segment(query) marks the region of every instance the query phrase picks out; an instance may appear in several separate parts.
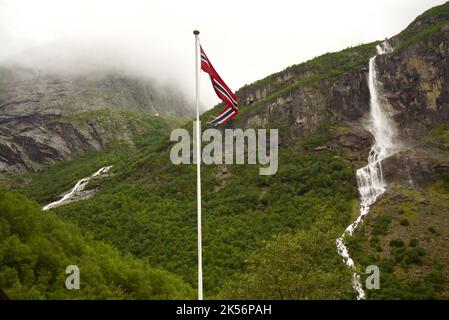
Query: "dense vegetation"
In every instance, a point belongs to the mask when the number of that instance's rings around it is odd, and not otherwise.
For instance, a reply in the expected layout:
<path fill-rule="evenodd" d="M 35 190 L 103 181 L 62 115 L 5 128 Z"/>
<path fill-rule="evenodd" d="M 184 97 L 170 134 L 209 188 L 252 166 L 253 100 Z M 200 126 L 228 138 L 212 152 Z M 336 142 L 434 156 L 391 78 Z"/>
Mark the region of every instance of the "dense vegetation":
<path fill-rule="evenodd" d="M 339 235 L 336 229 L 332 225 L 332 220 L 324 217 L 312 225 L 310 229 L 302 230 L 295 234 L 291 233 L 278 236 L 267 242 L 261 250 L 251 255 L 247 263 L 247 272 L 239 275 L 226 286 L 220 297 L 228 299 L 346 299 L 355 297 L 351 285 L 352 277 L 349 270 L 335 253 L 335 240 Z"/>
<path fill-rule="evenodd" d="M 314 152 L 313 147 L 323 139 L 312 137 L 288 149 L 281 150 L 279 157 L 280 165 L 278 174 L 271 176 L 259 176 L 257 165 L 219 166 L 203 166 L 204 279 L 208 295 L 218 293 L 222 285 L 244 268 L 244 262 L 252 252 L 262 247 L 263 242 L 273 236 L 308 228 L 316 221 L 327 217 L 332 220 L 335 230 L 341 232 L 350 219 L 355 204 L 356 192 L 353 182 L 354 172 L 344 160 L 331 151 Z M 181 276 L 194 287 L 196 280 L 196 256 L 195 169 L 193 165 L 175 166 L 169 162 L 169 150 L 146 147 L 117 162 L 113 177 L 104 181 L 100 191 L 95 197 L 89 200 L 60 207 L 54 210 L 58 215 L 74 222 L 93 233 L 96 238 L 107 241 L 124 252 L 128 252 Z M 56 180 L 60 175 L 54 171 L 49 175 L 45 172 L 40 175 L 39 184 L 45 184 L 46 176 Z M 39 197 L 41 192 L 37 189 L 27 188 L 30 196 Z M 48 169 L 64 171 L 64 167 Z M 334 239 L 328 244 L 334 247 Z M 65 179 L 66 174 L 62 174 L 60 179 Z"/>
<path fill-rule="evenodd" d="M 114 248 L 104 243 L 93 240 L 91 235 L 83 236 L 77 227 L 63 221 L 50 212 L 42 212 L 37 204 L 16 191 L 8 191 L 0 186 L 0 286 L 10 298 L 15 299 L 161 299 L 193 298 L 192 288 L 174 275 L 160 269 L 156 269 L 128 254 L 122 255 Z M 78 291 L 65 289 L 65 270 L 68 265 L 77 265 L 80 269 L 81 287 Z"/>
<path fill-rule="evenodd" d="M 195 166 L 174 166 L 169 161 L 169 143 L 156 139 L 164 136 L 164 130 L 159 130 L 155 134 L 142 136 L 147 142 L 139 145 L 134 150 L 122 145 L 99 152 L 91 152 L 72 161 L 59 163 L 37 174 L 27 174 L 22 177 L 23 181 L 31 180 L 24 189 L 27 194 L 43 204 L 55 199 L 64 190 L 68 190 L 77 179 L 89 175 L 101 166 L 114 164 L 113 177 L 102 182 L 101 191 L 92 199 L 53 210 L 62 217 L 75 222 L 86 230 L 91 231 L 95 238 L 109 242 L 123 252 L 132 254 L 151 264 L 171 271 L 181 276 L 192 285 L 196 285 Z M 222 285 L 244 270 L 246 258 L 264 246 L 264 241 L 278 235 L 308 228 L 318 220 L 327 218 L 333 221 L 333 233 L 341 232 L 349 220 L 355 204 L 356 193 L 353 183 L 354 172 L 343 159 L 338 157 L 335 151 L 314 152 L 314 147 L 323 143 L 328 137 L 326 132 L 305 139 L 296 145 L 280 151 L 280 171 L 272 177 L 261 177 L 258 173 L 258 166 L 203 166 L 204 241 L 205 285 L 208 296 L 219 293 Z M 334 240 L 328 239 L 327 248 L 335 253 Z M 317 270 L 317 276 L 327 277 L 330 270 Z M 84 121 L 85 115 L 77 115 L 72 119 L 62 121 Z M 277 292 L 266 291 L 267 296 L 276 297 Z M 95 117 L 102 117 L 101 113 L 96 112 Z M 346 287 L 347 282 L 342 282 L 341 287 Z M 338 255 L 331 255 L 339 261 Z M 304 264 L 304 270 L 311 267 Z"/>
<path fill-rule="evenodd" d="M 14 184 L 25 184 L 23 191 L 37 201 L 43 204 L 59 199 L 61 193 L 66 191 L 73 187 L 74 183 L 81 178 L 89 176 L 101 167 L 114 164 L 126 155 L 127 148 L 123 146 L 123 150 L 114 152 L 106 151 L 91 151 L 85 154 L 77 156 L 74 161 L 64 161 L 56 163 L 40 173 L 30 173 L 15 177 Z"/>
<path fill-rule="evenodd" d="M 49 165 L 47 169 L 41 172 L 21 175 L 10 175 L 6 182 L 11 185 L 25 185 L 24 191 L 40 203 L 45 203 L 55 199 L 60 193 L 71 188 L 76 180 L 88 176 L 103 166 L 114 165 L 124 159 L 137 150 L 144 147 L 148 150 L 158 147 L 166 141 L 171 129 L 186 121 L 179 118 L 169 117 L 159 117 L 149 114 L 120 110 L 99 109 L 101 110 L 90 111 L 56 119 L 55 121 L 73 123 L 83 126 L 87 126 L 87 121 L 94 122 L 111 131 L 121 131 L 124 126 L 130 130 L 129 135 L 131 141 L 115 140 L 110 140 L 102 151 L 93 150 L 84 154 L 78 155 L 74 161 L 64 161 Z"/>

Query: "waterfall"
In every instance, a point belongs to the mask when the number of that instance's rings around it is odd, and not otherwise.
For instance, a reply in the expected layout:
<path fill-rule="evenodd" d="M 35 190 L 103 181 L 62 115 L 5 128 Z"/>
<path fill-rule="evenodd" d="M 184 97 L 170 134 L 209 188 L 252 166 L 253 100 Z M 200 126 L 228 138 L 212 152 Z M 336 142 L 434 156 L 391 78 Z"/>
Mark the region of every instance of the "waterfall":
<path fill-rule="evenodd" d="M 41 209 L 44 211 L 63 205 L 70 202 L 77 201 L 80 193 L 84 190 L 88 183 L 92 178 L 97 177 L 108 172 L 112 166 L 107 166 L 99 169 L 95 173 L 88 177 L 80 179 L 71 190 L 67 193 L 60 199 L 45 206 Z"/>
<path fill-rule="evenodd" d="M 356 175 L 360 200 L 360 209 L 359 214 L 355 221 L 348 226 L 340 238 L 336 239 L 337 251 L 342 257 L 347 266 L 351 268 L 353 273 L 353 287 L 357 295 L 357 300 L 364 299 L 366 296 L 361 283 L 360 276 L 357 274 L 354 263 L 344 242 L 345 236 L 352 236 L 354 231 L 362 220 L 368 213 L 371 206 L 386 189 L 386 183 L 383 177 L 381 161 L 399 150 L 400 147 L 396 140 L 396 130 L 394 122 L 389 115 L 391 109 L 381 89 L 376 65 L 376 56 L 392 52 L 392 49 L 386 41 L 377 47 L 377 54 L 369 60 L 369 67 L 368 84 L 370 95 L 370 109 L 368 129 L 374 137 L 374 143 L 368 155 L 368 165 L 357 170 Z"/>

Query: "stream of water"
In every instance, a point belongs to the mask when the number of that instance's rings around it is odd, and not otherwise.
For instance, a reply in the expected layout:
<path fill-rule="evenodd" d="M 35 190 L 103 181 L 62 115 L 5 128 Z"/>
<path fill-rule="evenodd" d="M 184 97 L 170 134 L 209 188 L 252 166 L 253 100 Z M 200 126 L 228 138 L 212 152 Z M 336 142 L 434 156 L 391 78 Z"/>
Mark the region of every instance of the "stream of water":
<path fill-rule="evenodd" d="M 368 213 L 372 204 L 386 191 L 386 183 L 383 177 L 382 168 L 382 161 L 399 150 L 399 145 L 396 140 L 396 130 L 394 122 L 389 115 L 389 105 L 381 90 L 376 64 L 376 56 L 392 52 L 392 49 L 386 41 L 377 47 L 377 55 L 371 58 L 369 62 L 369 68 L 368 83 L 370 95 L 370 116 L 368 128 L 374 138 L 374 143 L 369 153 L 367 165 L 357 170 L 356 175 L 360 200 L 360 209 L 358 217 L 348 226 L 340 238 L 336 239 L 337 251 L 342 257 L 347 266 L 351 268 L 353 273 L 353 287 L 356 293 L 358 300 L 367 298 L 364 290 L 358 273 L 344 241 L 346 237 L 351 236 L 359 224 Z"/>
<path fill-rule="evenodd" d="M 80 200 L 80 193 L 84 190 L 88 183 L 92 178 L 97 177 L 108 172 L 112 166 L 107 166 L 99 169 L 95 173 L 88 177 L 80 179 L 71 190 L 67 193 L 60 199 L 47 205 L 41 209 L 45 211 L 74 201 Z"/>

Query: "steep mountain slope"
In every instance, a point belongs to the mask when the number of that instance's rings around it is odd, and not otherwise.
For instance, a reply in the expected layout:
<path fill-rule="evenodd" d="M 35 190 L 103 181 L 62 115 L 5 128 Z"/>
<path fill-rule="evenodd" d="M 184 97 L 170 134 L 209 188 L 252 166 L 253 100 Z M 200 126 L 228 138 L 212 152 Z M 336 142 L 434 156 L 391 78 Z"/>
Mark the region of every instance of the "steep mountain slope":
<path fill-rule="evenodd" d="M 449 106 L 448 52 L 449 34 L 449 3 L 431 9 L 420 16 L 401 33 L 388 41 L 394 48 L 393 53 L 381 56 L 376 59 L 382 90 L 392 108 L 392 116 L 398 128 L 403 151 L 385 160 L 383 166 L 383 174 L 389 184 L 387 192 L 375 205 L 371 213 L 351 244 L 362 277 L 365 267 L 372 264 L 381 266 L 381 290 L 367 291 L 371 298 L 447 298 L 449 273 L 447 266 L 448 224 L 447 216 L 449 212 L 447 183 L 449 168 L 448 132 Z M 242 89 L 239 97 L 258 106 L 234 121 L 233 126 L 271 126 L 272 121 L 288 128 L 284 141 L 288 144 L 292 137 L 301 137 L 328 122 L 337 124 L 340 128 L 325 145 L 332 148 L 343 147 L 346 151 L 345 157 L 359 167 L 372 143 L 367 132 L 367 121 L 366 114 L 369 98 L 366 94 L 366 81 L 359 82 L 361 73 L 365 79 L 368 70 L 364 67 L 358 67 L 330 83 L 326 78 L 315 83 L 315 89 L 310 89 L 308 83 L 296 89 L 294 84 L 309 80 L 311 70 L 302 65 L 296 66 Z M 292 76 L 292 70 L 303 70 L 303 74 Z M 287 89 L 273 90 L 278 84 L 285 85 Z M 360 110 L 348 114 L 346 110 Z M 322 93 L 327 99 L 320 98 Z"/>
<path fill-rule="evenodd" d="M 280 72 L 240 89 L 237 94 L 242 104 L 240 114 L 226 125 L 231 128 L 279 128 L 281 137 L 278 174 L 260 177 L 256 165 L 203 166 L 204 270 L 206 297 L 279 298 L 354 298 L 350 274 L 335 249 L 335 235 L 340 235 L 358 213 L 355 170 L 365 165 L 373 137 L 367 128 L 370 97 L 367 81 L 369 59 L 375 55 L 375 47 L 378 42 L 329 53 Z M 368 298 L 447 298 L 449 289 L 449 263 L 447 253 L 449 222 L 448 218 L 449 128 L 448 74 L 449 2 L 420 15 L 404 32 L 389 40 L 395 51 L 376 59 L 383 92 L 391 106 L 393 119 L 399 128 L 403 151 L 385 160 L 383 166 L 388 189 L 375 205 L 348 245 L 363 278 L 366 265 L 375 264 L 381 268 L 381 289 L 368 291 Z M 138 256 L 181 276 L 194 287 L 196 282 L 195 166 L 174 166 L 169 159 L 170 144 L 167 135 L 161 143 L 142 146 L 125 157 L 108 158 L 108 164 L 114 164 L 113 175 L 102 182 L 102 187 L 94 198 L 54 209 L 56 214 L 92 232 L 96 238 L 112 243 L 121 250 Z M 105 156 L 100 152 L 99 158 L 81 157 L 25 178 L 32 179 L 24 191 L 44 204 L 64 190 L 56 188 L 43 192 L 41 187 L 49 184 L 67 187 L 77 179 L 90 173 L 82 171 Z M 304 280 L 308 275 L 325 288 L 317 287 Z M 76 178 L 66 168 L 83 168 Z M 215 109 L 203 115 L 203 120 L 217 113 Z M 324 255 L 318 258 L 311 248 L 315 248 Z"/>
<path fill-rule="evenodd" d="M 373 264 L 380 265 L 384 271 L 381 275 L 384 286 L 382 290 L 369 292 L 372 298 L 447 298 L 449 273 L 447 252 L 449 223 L 447 217 L 449 211 L 447 182 L 449 170 L 449 150 L 445 144 L 449 136 L 447 124 L 449 117 L 449 68 L 449 3 L 430 10 L 421 15 L 405 30 L 390 40 L 395 49 L 392 54 L 380 57 L 377 63 L 384 91 L 389 103 L 394 111 L 394 120 L 399 129 L 404 146 L 403 151 L 384 161 L 384 174 L 390 184 L 387 192 L 374 207 L 373 213 L 352 244 L 362 266 Z"/>
<path fill-rule="evenodd" d="M 128 255 L 124 256 L 111 246 L 101 242 L 93 241 L 91 236 L 83 236 L 78 228 L 61 220 L 51 213 L 43 213 L 36 203 L 15 192 L 7 191 L 0 186 L 0 286 L 11 299 L 176 299 L 193 297 L 193 290 L 177 277 L 163 270 L 152 268 L 146 263 Z M 64 271 L 68 265 L 78 265 L 80 272 L 80 290 L 67 290 L 64 286 L 66 275 Z"/>
<path fill-rule="evenodd" d="M 104 149 L 109 142 L 131 142 L 134 135 L 148 129 L 148 122 L 157 122 L 149 119 L 149 114 L 156 116 L 188 117 L 192 112 L 182 96 L 173 89 L 159 87 L 150 81 L 132 77 L 116 72 L 98 72 L 63 75 L 49 72 L 10 66 L 0 68 L 0 172 L 34 171 L 49 163 L 72 158 L 75 154 L 93 150 Z M 114 110 L 107 113 L 103 110 Z M 142 117 L 137 113 L 145 113 Z M 123 114 L 123 110 L 130 112 Z"/>
<path fill-rule="evenodd" d="M 262 247 L 264 242 L 274 235 L 308 228 L 317 221 L 327 217 L 333 221 L 333 230 L 327 230 L 335 235 L 343 231 L 356 207 L 356 192 L 354 186 L 354 172 L 342 157 L 344 150 L 340 148 L 318 152 L 313 150 L 328 141 L 333 131 L 340 132 L 340 126 L 323 127 L 323 123 L 318 123 L 319 134 L 289 145 L 280 155 L 280 170 L 274 177 L 260 177 L 255 166 L 205 167 L 203 173 L 205 215 L 204 219 L 205 285 L 208 294 L 214 293 L 239 270 L 243 268 L 244 262 L 254 250 Z M 94 198 L 84 202 L 54 209 L 57 213 L 93 231 L 98 238 L 108 240 L 120 249 L 148 259 L 155 265 L 159 265 L 181 275 L 191 284 L 195 285 L 195 216 L 187 213 L 195 212 L 195 172 L 193 166 L 173 166 L 169 161 L 169 143 L 165 142 L 156 149 L 143 148 L 129 158 L 113 162 L 115 176 L 104 182 L 100 191 Z M 367 60 L 375 45 L 370 45 L 343 52 L 324 56 L 313 60 L 318 65 L 327 65 L 327 71 L 332 70 L 332 56 L 342 56 L 350 64 L 359 65 L 351 59 L 359 60 L 358 50 L 364 52 L 363 60 Z M 341 284 L 334 296 L 351 298 L 349 274 L 337 255 L 330 255 L 329 268 L 347 280 Z M 63 180 L 65 175 L 62 171 L 49 173 L 43 172 L 38 177 L 46 176 L 36 187 L 27 188 L 29 195 L 46 202 L 56 193 L 46 193 L 47 198 L 43 199 L 39 188 L 54 175 Z M 242 107 L 242 120 L 249 112 Z M 281 135 L 289 128 L 285 125 L 281 130 Z M 333 249 L 334 241 L 327 243 Z M 301 283 L 295 283 L 301 290 Z"/>
<path fill-rule="evenodd" d="M 258 176 L 258 167 L 249 165 L 229 166 L 207 166 L 203 167 L 204 219 L 204 250 L 205 286 L 208 296 L 218 292 L 221 286 L 243 267 L 248 256 L 273 236 L 311 227 L 315 222 L 328 217 L 332 222 L 333 233 L 338 234 L 348 222 L 355 206 L 356 192 L 353 183 L 353 172 L 346 162 L 334 151 L 314 152 L 313 150 L 324 137 L 314 137 L 311 142 L 307 140 L 281 152 L 279 173 L 270 177 Z M 193 286 L 196 280 L 195 166 L 174 166 L 169 161 L 170 145 L 166 144 L 156 149 L 144 148 L 133 155 L 115 162 L 112 171 L 114 175 L 102 181 L 100 191 L 92 198 L 86 201 L 71 204 L 54 209 L 57 214 L 93 232 L 96 238 L 110 242 L 125 252 L 130 252 L 141 258 L 149 260 L 152 265 L 159 266 L 180 275 Z M 349 274 L 337 255 L 330 255 L 329 260 L 330 268 L 348 279 L 341 285 L 346 288 L 346 298 L 351 297 Z M 34 197 L 41 192 L 35 187 L 28 190 L 30 196 Z M 56 173 L 59 178 L 64 179 L 63 170 Z M 51 180 L 41 179 L 40 186 Z"/>

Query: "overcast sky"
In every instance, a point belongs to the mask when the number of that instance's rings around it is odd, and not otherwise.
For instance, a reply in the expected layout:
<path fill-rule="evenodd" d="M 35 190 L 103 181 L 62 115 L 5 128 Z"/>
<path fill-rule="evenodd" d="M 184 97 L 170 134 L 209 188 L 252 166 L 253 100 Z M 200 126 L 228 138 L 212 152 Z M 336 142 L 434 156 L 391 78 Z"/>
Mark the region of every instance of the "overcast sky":
<path fill-rule="evenodd" d="M 71 55 L 77 55 L 77 61 L 112 64 L 128 70 L 178 85 L 191 99 L 194 91 L 194 38 L 192 32 L 195 27 L 201 31 L 200 37 L 203 47 L 219 73 L 233 90 L 293 64 L 299 63 L 324 53 L 392 36 L 404 29 L 415 17 L 431 7 L 446 2 L 442 0 L 291 0 L 261 0 L 255 1 L 233 0 L 220 1 L 208 0 L 195 1 L 117 0 L 0 0 L 0 60 L 18 57 L 28 63 L 37 63 L 41 67 L 57 64 Z M 218 102 L 204 74 L 201 83 L 202 103 L 209 107 Z M 39 60 L 33 60 L 33 52 L 39 53 Z"/>

